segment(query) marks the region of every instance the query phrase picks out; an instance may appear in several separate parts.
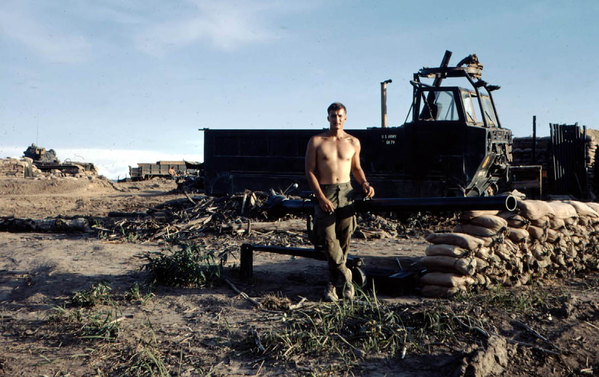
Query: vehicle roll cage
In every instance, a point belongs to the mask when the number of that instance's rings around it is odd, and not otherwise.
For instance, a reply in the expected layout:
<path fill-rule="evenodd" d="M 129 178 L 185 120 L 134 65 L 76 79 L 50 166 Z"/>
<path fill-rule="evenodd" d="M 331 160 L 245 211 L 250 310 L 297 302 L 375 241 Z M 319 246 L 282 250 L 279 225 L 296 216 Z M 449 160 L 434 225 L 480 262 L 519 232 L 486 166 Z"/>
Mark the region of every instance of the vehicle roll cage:
<path fill-rule="evenodd" d="M 483 66 L 478 60 L 476 55 L 472 54 L 463 59 L 454 67 L 448 67 L 451 51 L 446 51 L 441 66 L 432 68 L 425 67 L 414 73 L 413 80 L 409 81 L 413 88 L 413 100 L 410 111 L 412 112 L 412 120 L 415 121 L 419 119 L 419 101 L 421 96 L 428 111 L 432 114 L 433 112 L 432 105 L 435 99 L 433 93 L 436 91 L 455 91 L 460 89 L 457 87 L 441 87 L 442 81 L 446 78 L 466 78 L 476 94 L 478 104 L 483 123 L 485 128 L 491 127 L 487 121 L 486 110 L 483 105 L 480 87 L 485 88 L 497 122 L 496 126 L 502 129 L 497 113 L 496 107 L 492 96 L 492 92 L 501 88 L 496 85 L 491 85 L 481 79 Z M 427 84 L 420 81 L 421 78 L 432 79 L 434 80 L 432 85 Z M 464 113 L 463 103 L 460 118 L 467 119 Z M 424 92 L 428 92 L 428 98 L 426 98 Z"/>

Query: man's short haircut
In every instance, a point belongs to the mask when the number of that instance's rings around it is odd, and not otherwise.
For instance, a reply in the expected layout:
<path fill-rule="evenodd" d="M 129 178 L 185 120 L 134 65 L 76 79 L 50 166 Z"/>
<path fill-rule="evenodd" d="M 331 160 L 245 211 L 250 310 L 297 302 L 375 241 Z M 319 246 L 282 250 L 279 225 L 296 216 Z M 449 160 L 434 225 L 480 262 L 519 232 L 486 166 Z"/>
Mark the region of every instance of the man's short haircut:
<path fill-rule="evenodd" d="M 347 114 L 347 112 L 346 108 L 342 103 L 338 102 L 334 102 L 329 106 L 327 110 L 327 114 L 330 114 L 331 111 L 335 111 L 342 110 Z"/>

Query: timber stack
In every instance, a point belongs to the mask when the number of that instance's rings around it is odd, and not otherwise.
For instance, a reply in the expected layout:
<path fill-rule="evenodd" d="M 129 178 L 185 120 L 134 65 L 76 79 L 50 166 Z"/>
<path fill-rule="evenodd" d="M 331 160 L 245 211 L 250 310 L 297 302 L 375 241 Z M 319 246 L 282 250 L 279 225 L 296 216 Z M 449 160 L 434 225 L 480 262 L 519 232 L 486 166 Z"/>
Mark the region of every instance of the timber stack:
<path fill-rule="evenodd" d="M 461 291 L 486 289 L 493 286 L 518 286 L 528 284 L 535 279 L 547 277 L 561 277 L 590 270 L 598 270 L 599 246 L 599 204 L 568 200 L 562 201 L 518 200 L 518 211 L 469 211 L 460 213 L 460 222 L 451 233 L 432 233 L 425 238 L 430 242 L 421 261 L 428 271 L 421 279 L 422 295 L 429 297 L 444 297 L 451 296 Z"/>

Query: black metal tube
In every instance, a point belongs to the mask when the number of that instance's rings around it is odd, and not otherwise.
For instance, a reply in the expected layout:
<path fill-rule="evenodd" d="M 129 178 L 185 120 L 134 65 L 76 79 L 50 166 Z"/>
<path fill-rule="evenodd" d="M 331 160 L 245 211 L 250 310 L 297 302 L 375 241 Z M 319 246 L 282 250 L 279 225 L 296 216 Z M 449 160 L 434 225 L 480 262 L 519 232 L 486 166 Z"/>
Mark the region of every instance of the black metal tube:
<path fill-rule="evenodd" d="M 511 196 L 469 197 L 440 197 L 418 198 L 376 198 L 368 200 L 359 200 L 355 201 L 356 212 L 379 212 L 442 211 L 485 210 L 502 210 L 515 211 L 517 204 L 517 198 Z M 268 209 L 270 213 L 277 214 L 299 214 L 303 213 L 308 214 L 313 213 L 315 202 L 311 201 L 283 199 L 284 200 L 278 200 Z"/>
<path fill-rule="evenodd" d="M 274 246 L 251 244 L 244 244 L 242 246 L 250 250 L 290 255 L 309 258 L 326 261 L 326 255 L 321 251 L 317 251 L 313 248 L 300 248 L 290 247 Z"/>
<path fill-rule="evenodd" d="M 480 210 L 507 210 L 512 211 L 516 209 L 517 203 L 517 199 L 512 196 L 490 196 L 488 197 L 440 197 L 418 198 L 388 198 L 374 199 L 363 201 L 356 201 L 356 210 L 360 211 L 447 211 Z"/>

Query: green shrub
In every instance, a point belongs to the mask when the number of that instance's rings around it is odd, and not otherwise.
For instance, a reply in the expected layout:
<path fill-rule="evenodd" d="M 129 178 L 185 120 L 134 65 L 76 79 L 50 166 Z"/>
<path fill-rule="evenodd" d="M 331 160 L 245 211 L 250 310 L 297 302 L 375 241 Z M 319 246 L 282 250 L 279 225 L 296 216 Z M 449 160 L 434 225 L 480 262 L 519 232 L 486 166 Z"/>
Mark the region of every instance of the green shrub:
<path fill-rule="evenodd" d="M 221 268 L 220 264 L 216 263 L 214 256 L 210 253 L 203 253 L 198 245 L 183 245 L 182 248 L 167 255 L 161 253 L 161 256 L 157 258 L 148 257 L 149 261 L 142 269 L 149 271 L 151 275 L 150 279 L 152 284 L 179 287 L 203 287 L 217 279 L 220 278 Z"/>
<path fill-rule="evenodd" d="M 106 303 L 111 301 L 110 293 L 111 287 L 105 282 L 99 282 L 92 285 L 91 287 L 81 291 L 75 292 L 71 299 L 71 303 L 75 306 L 82 307 L 91 307 L 97 304 L 101 304 Z"/>

